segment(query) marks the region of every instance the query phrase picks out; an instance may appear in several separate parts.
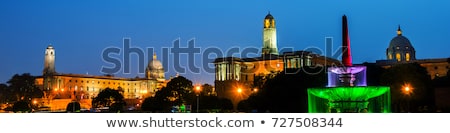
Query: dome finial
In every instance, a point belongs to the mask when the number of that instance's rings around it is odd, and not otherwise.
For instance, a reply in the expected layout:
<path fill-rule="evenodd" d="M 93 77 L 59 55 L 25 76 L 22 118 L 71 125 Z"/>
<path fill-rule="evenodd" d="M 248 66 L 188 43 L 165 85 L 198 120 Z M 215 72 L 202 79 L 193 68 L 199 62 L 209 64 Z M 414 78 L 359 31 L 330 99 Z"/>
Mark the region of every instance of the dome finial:
<path fill-rule="evenodd" d="M 401 30 L 400 25 L 398 25 L 397 35 L 400 36 L 402 35 L 402 31 Z"/>
<path fill-rule="evenodd" d="M 153 60 L 156 60 L 157 58 L 156 52 L 154 52 L 153 55 Z"/>

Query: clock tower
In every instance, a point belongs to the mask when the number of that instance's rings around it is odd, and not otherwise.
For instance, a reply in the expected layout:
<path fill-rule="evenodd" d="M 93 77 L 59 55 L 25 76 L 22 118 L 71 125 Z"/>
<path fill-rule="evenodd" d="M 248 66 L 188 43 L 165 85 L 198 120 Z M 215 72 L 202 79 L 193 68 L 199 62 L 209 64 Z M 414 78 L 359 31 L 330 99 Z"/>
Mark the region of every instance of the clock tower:
<path fill-rule="evenodd" d="M 277 42 L 276 30 L 275 25 L 275 20 L 273 16 L 269 12 L 266 16 L 263 23 L 263 41 L 262 54 L 265 55 L 269 54 L 278 55 Z"/>
<path fill-rule="evenodd" d="M 55 50 L 51 44 L 46 48 L 44 62 L 44 67 L 43 74 L 45 75 L 49 74 L 53 74 L 56 73 L 55 68 Z"/>

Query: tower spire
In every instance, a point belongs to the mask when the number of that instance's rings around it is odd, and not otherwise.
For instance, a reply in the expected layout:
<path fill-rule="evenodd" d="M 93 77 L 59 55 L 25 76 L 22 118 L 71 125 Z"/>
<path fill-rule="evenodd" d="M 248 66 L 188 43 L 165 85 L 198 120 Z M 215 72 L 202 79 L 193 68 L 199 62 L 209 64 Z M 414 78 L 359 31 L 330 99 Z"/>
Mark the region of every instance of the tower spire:
<path fill-rule="evenodd" d="M 400 36 L 402 35 L 402 31 L 401 30 L 400 25 L 398 25 L 397 35 Z"/>
<path fill-rule="evenodd" d="M 157 58 L 156 52 L 154 52 L 153 55 L 153 60 L 156 60 Z"/>
<path fill-rule="evenodd" d="M 348 30 L 347 19 L 346 15 L 343 15 L 342 20 L 342 39 L 343 43 L 342 44 L 343 48 L 342 62 L 344 66 L 352 66 L 351 50 L 350 47 L 350 40 Z"/>

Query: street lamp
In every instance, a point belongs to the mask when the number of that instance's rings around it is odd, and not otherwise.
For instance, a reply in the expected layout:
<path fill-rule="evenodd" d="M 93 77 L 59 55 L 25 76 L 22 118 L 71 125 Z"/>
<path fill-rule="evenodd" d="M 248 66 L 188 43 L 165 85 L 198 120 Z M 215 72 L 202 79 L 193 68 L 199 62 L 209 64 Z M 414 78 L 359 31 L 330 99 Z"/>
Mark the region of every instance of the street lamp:
<path fill-rule="evenodd" d="M 410 105 L 411 99 L 411 95 L 413 91 L 413 88 L 409 85 L 411 84 L 406 84 L 404 85 L 403 86 L 403 92 L 407 97 L 407 111 L 410 112 Z"/>
<path fill-rule="evenodd" d="M 199 110 L 199 94 L 201 90 L 201 87 L 200 86 L 196 86 L 195 88 L 197 101 L 196 111 L 198 114 Z"/>
<path fill-rule="evenodd" d="M 242 93 L 242 89 L 240 88 L 237 89 L 238 94 L 241 94 Z"/>

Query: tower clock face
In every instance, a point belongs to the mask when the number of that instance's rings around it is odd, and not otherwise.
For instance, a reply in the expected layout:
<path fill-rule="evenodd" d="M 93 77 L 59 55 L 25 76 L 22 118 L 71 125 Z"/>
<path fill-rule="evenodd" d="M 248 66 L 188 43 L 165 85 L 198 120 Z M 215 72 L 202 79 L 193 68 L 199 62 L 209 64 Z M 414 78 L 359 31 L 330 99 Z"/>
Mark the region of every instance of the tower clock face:
<path fill-rule="evenodd" d="M 265 21 L 265 27 L 268 28 L 270 26 L 270 22 L 267 18 Z"/>

